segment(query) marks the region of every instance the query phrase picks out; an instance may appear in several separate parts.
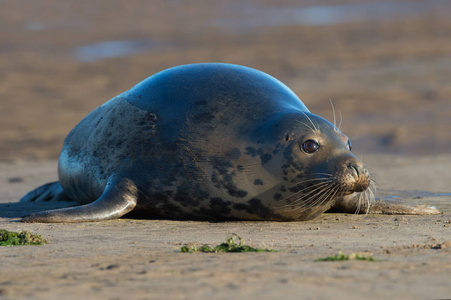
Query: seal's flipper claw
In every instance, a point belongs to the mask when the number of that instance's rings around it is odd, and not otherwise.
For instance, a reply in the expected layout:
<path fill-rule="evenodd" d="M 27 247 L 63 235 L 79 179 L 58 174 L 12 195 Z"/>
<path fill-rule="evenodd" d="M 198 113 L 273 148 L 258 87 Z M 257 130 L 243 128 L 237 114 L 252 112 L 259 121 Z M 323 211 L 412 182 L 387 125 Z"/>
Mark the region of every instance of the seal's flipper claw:
<path fill-rule="evenodd" d="M 136 205 L 138 197 L 138 190 L 135 184 L 130 179 L 121 179 L 119 180 L 110 180 L 107 185 L 104 192 L 101 197 L 94 202 L 81 206 L 45 211 L 31 214 L 22 218 L 22 222 L 32 223 L 36 222 L 41 223 L 54 223 L 65 222 L 72 223 L 107 220 L 119 218 L 132 210 Z"/>
<path fill-rule="evenodd" d="M 53 201 L 72 201 L 64 192 L 62 187 L 59 182 L 50 182 L 39 187 L 31 191 L 22 197 L 18 202 L 32 202 Z"/>
<path fill-rule="evenodd" d="M 404 215 L 431 215 L 440 214 L 440 211 L 434 207 L 425 205 L 419 205 L 415 206 L 402 203 L 391 202 L 380 200 L 372 204 L 369 210 L 369 214 L 381 214 Z"/>

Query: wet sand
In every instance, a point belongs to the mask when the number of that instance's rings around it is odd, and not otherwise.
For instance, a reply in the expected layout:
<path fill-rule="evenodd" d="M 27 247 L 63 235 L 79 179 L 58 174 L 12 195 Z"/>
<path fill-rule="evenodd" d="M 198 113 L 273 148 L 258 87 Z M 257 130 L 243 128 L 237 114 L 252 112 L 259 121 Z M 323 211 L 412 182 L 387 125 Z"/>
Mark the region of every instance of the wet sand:
<path fill-rule="evenodd" d="M 343 131 L 351 137 L 355 149 L 363 153 L 426 154 L 448 153 L 451 148 L 450 122 L 451 114 L 451 89 L 449 85 L 451 74 L 451 23 L 447 16 L 451 9 L 448 1 L 431 1 L 424 13 L 414 13 L 386 19 L 334 24 L 327 26 L 301 26 L 294 22 L 277 26 L 245 26 L 240 30 L 226 26 L 266 17 L 269 9 L 287 10 L 294 7 L 319 5 L 319 2 L 297 2 L 283 1 L 278 6 L 270 1 L 242 4 L 238 1 L 214 1 L 201 5 L 189 5 L 182 1 L 170 1 L 146 5 L 142 4 L 130 5 L 120 1 L 115 5 L 78 1 L 74 3 L 45 1 L 41 7 L 24 1 L 9 1 L 0 12 L 0 65 L 0 151 L 2 160 L 56 158 L 67 133 L 91 110 L 158 71 L 181 64 L 214 61 L 241 64 L 259 69 L 274 76 L 286 84 L 304 101 L 311 111 L 330 120 L 332 116 L 329 97 L 343 116 Z M 95 60 L 96 55 L 106 55 L 101 45 L 109 41 L 125 41 L 130 51 L 139 50 L 133 55 Z M 80 52 L 87 47 L 94 61 L 80 60 Z M 121 46 L 109 45 L 120 54 Z"/>
<path fill-rule="evenodd" d="M 0 298 L 65 299 L 77 298 L 134 299 L 163 298 L 173 299 L 210 298 L 288 299 L 435 298 L 451 298 L 449 279 L 451 273 L 450 242 L 451 164 L 451 22 L 447 16 L 451 11 L 448 1 L 432 0 L 425 8 L 421 1 L 396 1 L 393 7 L 381 8 L 376 1 L 320 1 L 323 5 L 340 3 L 348 6 L 320 6 L 318 1 L 268 1 L 257 2 L 215 1 L 195 5 L 180 1 L 146 2 L 94 2 L 12 1 L 3 3 L 0 12 L 0 174 L 0 228 L 11 230 L 29 230 L 43 235 L 50 242 L 44 246 L 0 247 Z M 312 112 L 332 120 L 329 97 L 343 116 L 342 129 L 351 138 L 355 152 L 368 166 L 379 186 L 377 198 L 435 205 L 444 213 L 434 216 L 404 216 L 325 214 L 316 220 L 307 222 L 226 222 L 222 223 L 127 219 L 87 224 L 23 224 L 17 221 L 22 214 L 72 204 L 64 203 L 21 204 L 17 200 L 30 189 L 57 178 L 56 159 L 64 138 L 73 126 L 94 108 L 154 73 L 175 65 L 208 61 L 236 63 L 256 68 L 275 76 L 295 91 Z M 192 242 L 219 244 L 232 232 L 239 234 L 250 245 L 277 249 L 276 253 L 216 254 L 182 254 L 179 250 L 182 244 Z M 379 262 L 314 262 L 320 258 L 339 252 L 370 251 Z M 306 23 L 307 17 L 295 18 L 307 12 L 318 16 Z M 104 49 L 117 49 L 112 54 Z"/>

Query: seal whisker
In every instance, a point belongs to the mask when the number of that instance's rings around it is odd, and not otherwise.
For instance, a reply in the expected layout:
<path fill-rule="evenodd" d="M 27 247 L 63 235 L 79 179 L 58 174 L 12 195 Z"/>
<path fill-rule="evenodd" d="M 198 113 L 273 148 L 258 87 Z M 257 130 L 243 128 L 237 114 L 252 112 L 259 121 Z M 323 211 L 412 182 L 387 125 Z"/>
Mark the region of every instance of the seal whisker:
<path fill-rule="evenodd" d="M 375 201 L 375 194 L 374 194 L 376 189 L 375 184 L 372 184 L 376 182 L 372 181 L 371 180 L 370 185 L 366 192 L 368 193 L 367 196 L 367 204 L 368 202 L 367 214 L 368 214 L 372 203 Z"/>
<path fill-rule="evenodd" d="M 334 130 L 337 131 L 336 122 L 336 115 L 333 103 L 332 102 L 331 98 L 329 98 L 329 99 L 331 106 L 333 114 L 333 120 Z"/>
<path fill-rule="evenodd" d="M 296 209 L 303 208 L 305 210 L 317 206 L 317 203 L 321 203 L 330 196 L 335 188 L 333 185 L 331 189 L 330 182 L 325 184 L 321 185 L 310 191 L 291 203 L 281 207 L 284 207 L 296 207 Z M 292 198 L 296 195 L 293 195 L 287 198 Z M 323 195 L 325 199 L 321 200 L 321 198 Z M 329 192 L 329 194 L 326 193 Z"/>
<path fill-rule="evenodd" d="M 294 198 L 298 196 L 297 195 L 306 191 L 307 190 L 311 189 L 311 190 L 307 192 L 308 193 L 303 196 L 307 196 L 312 193 L 323 187 L 325 187 L 329 185 L 329 182 L 319 182 L 321 183 L 317 183 L 304 188 L 296 192 L 288 197 L 284 198 L 285 199 L 280 200 L 281 202 L 290 198 Z"/>
<path fill-rule="evenodd" d="M 330 191 L 328 190 L 324 189 L 322 190 L 316 194 L 311 196 L 310 198 L 305 201 L 304 201 L 299 204 L 295 203 L 294 206 L 293 204 L 291 210 L 296 210 L 305 211 L 313 207 L 317 206 L 317 204 L 327 191 Z"/>
<path fill-rule="evenodd" d="M 312 175 L 325 175 L 329 177 L 314 178 L 303 180 L 295 183 L 291 186 L 299 185 L 307 182 L 314 181 L 332 181 L 336 179 L 336 177 L 331 174 L 325 173 L 312 173 Z"/>
<path fill-rule="evenodd" d="M 309 179 L 294 183 L 291 185 L 289 186 L 292 187 L 299 185 L 303 185 L 302 184 L 314 181 L 331 181 L 329 182 L 333 181 L 334 178 L 312 178 L 314 179 Z"/>
<path fill-rule="evenodd" d="M 311 202 L 315 202 L 310 199 L 315 199 L 321 195 L 324 191 L 325 191 L 323 187 L 318 193 L 311 195 L 310 196 L 308 194 L 304 195 L 303 196 L 292 203 L 286 205 L 275 209 L 282 209 L 282 211 L 293 210 L 304 209 L 301 211 L 303 211 L 311 207 Z M 310 197 L 306 198 L 305 197 L 307 196 L 308 196 Z"/>
<path fill-rule="evenodd" d="M 309 129 L 314 133 L 315 131 L 316 130 L 309 125 L 303 122 L 299 122 L 299 121 L 297 122 L 305 126 Z"/>
<path fill-rule="evenodd" d="M 290 205 L 294 205 L 301 201 L 304 203 L 308 204 L 309 203 L 311 198 L 315 196 L 317 194 L 319 194 L 323 192 L 323 190 L 329 186 L 329 184 L 323 184 L 308 192 L 300 198 L 299 198 L 291 203 L 290 204 Z M 296 197 L 299 192 L 289 197 L 291 198 Z M 308 196 L 310 196 L 306 199 L 304 198 Z"/>
<path fill-rule="evenodd" d="M 370 179 L 370 185 L 369 187 L 375 190 L 374 191 L 374 193 L 377 189 L 377 185 L 378 186 L 376 181 L 374 179 Z"/>
<path fill-rule="evenodd" d="M 362 200 L 362 195 L 366 193 L 359 193 L 358 198 L 358 200 L 356 208 L 355 214 L 359 214 L 360 212 Z"/>
<path fill-rule="evenodd" d="M 319 130 L 315 125 L 311 119 L 305 112 L 301 111 L 302 114 L 309 120 L 316 132 L 320 131 Z"/>
<path fill-rule="evenodd" d="M 363 191 L 362 196 L 363 200 L 361 206 L 366 206 L 365 214 L 367 215 L 369 211 L 370 205 L 370 199 L 369 192 L 368 190 L 364 192 Z"/>
<path fill-rule="evenodd" d="M 314 188 L 320 185 L 325 184 L 325 185 L 330 184 L 334 181 L 333 180 L 327 179 L 321 179 L 320 182 L 316 182 L 310 185 L 306 186 L 300 190 L 294 193 L 292 196 L 294 196 L 298 193 L 305 190 Z M 316 180 L 306 180 L 304 181 L 296 184 L 288 188 L 292 188 L 308 182 L 314 181 L 318 181 Z"/>
<path fill-rule="evenodd" d="M 296 196 L 308 189 L 313 187 L 313 189 L 304 194 L 299 198 L 291 203 L 281 206 L 276 207 L 276 209 L 278 208 L 282 208 L 290 206 L 292 206 L 298 202 L 301 201 L 309 202 L 310 197 L 313 197 L 317 191 L 323 189 L 328 186 L 329 186 L 329 183 L 322 182 L 315 185 L 307 187 L 299 191 L 294 194 L 287 197 L 279 201 L 281 202 L 298 197 Z M 304 198 L 309 197 L 306 199 Z"/>
<path fill-rule="evenodd" d="M 340 190 L 339 187 L 336 186 L 331 189 L 333 192 L 332 194 L 332 192 L 326 197 L 325 198 L 319 205 L 322 205 L 323 204 L 325 200 L 329 199 L 333 199 L 337 194 Z"/>
<path fill-rule="evenodd" d="M 341 130 L 342 120 L 342 114 L 340 110 L 339 109 L 340 122 L 339 120 L 338 130 L 341 131 L 343 130 Z"/>
<path fill-rule="evenodd" d="M 325 189 L 319 193 L 317 199 L 314 201 L 310 203 L 306 206 L 302 208 L 307 209 L 313 208 L 311 207 L 321 206 L 323 202 L 331 196 L 334 192 L 335 189 L 331 188 L 332 189 Z"/>
<path fill-rule="evenodd" d="M 307 202 L 307 205 L 295 205 L 298 206 L 292 209 L 293 210 L 298 210 L 305 211 L 311 208 L 321 206 L 325 201 L 334 197 L 338 191 L 339 190 L 335 187 L 327 189 L 324 189 L 317 194 L 315 200 L 310 202 L 311 203 Z"/>
<path fill-rule="evenodd" d="M 365 195 L 366 205 L 367 206 L 365 214 L 368 215 L 371 205 L 371 193 L 372 193 L 369 189 L 368 193 L 367 191 L 365 191 Z"/>
<path fill-rule="evenodd" d="M 364 209 L 365 207 L 365 215 L 369 214 L 368 213 L 369 208 L 370 204 L 369 199 L 369 195 L 368 191 L 364 191 L 362 196 L 362 203 L 361 205 Z"/>
<path fill-rule="evenodd" d="M 312 173 L 312 175 L 325 175 L 330 177 L 330 178 L 334 177 L 332 174 L 328 173 Z"/>
<path fill-rule="evenodd" d="M 375 198 L 373 188 L 374 190 L 374 185 L 372 180 L 368 189 L 363 192 L 358 193 L 358 199 L 355 214 L 360 214 L 361 207 L 365 207 L 365 214 L 368 214 L 370 209 L 371 205 Z"/>
<path fill-rule="evenodd" d="M 311 188 L 320 183 L 329 183 L 329 184 L 333 182 L 333 179 L 325 178 L 319 178 L 315 179 L 310 179 L 301 181 L 288 186 L 288 189 L 291 189 L 298 186 L 315 181 L 321 181 L 319 182 L 315 182 L 314 184 L 307 186 L 301 189 L 303 190 L 307 190 L 305 189 Z"/>

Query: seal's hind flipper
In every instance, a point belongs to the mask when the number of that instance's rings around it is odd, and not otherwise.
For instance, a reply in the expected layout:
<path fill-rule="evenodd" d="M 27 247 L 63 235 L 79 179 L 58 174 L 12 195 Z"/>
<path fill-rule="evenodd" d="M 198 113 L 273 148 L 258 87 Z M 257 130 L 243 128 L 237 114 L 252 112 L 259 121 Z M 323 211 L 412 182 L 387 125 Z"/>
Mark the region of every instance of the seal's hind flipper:
<path fill-rule="evenodd" d="M 43 185 L 31 191 L 21 198 L 18 202 L 32 202 L 53 201 L 73 201 L 66 194 L 63 189 L 59 182 L 52 182 Z"/>
<path fill-rule="evenodd" d="M 109 181 L 103 194 L 94 202 L 85 205 L 74 207 L 45 211 L 31 214 L 23 217 L 21 221 L 29 223 L 39 222 L 44 223 L 51 223 L 66 222 L 70 223 L 96 221 L 106 220 L 119 218 L 132 210 L 136 205 L 138 197 L 138 190 L 135 184 L 130 179 L 122 179 L 118 180 L 113 180 Z"/>

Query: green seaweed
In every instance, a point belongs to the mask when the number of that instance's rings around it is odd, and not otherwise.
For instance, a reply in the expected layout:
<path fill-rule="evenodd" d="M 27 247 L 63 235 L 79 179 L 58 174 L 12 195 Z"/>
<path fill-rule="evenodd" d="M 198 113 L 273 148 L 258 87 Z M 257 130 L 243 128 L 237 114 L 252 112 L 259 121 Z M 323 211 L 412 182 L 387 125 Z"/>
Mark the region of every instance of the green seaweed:
<path fill-rule="evenodd" d="M 38 234 L 34 234 L 29 231 L 15 232 L 8 231 L 0 228 L 0 246 L 8 246 L 31 245 L 44 245 L 47 241 Z"/>
<path fill-rule="evenodd" d="M 316 259 L 315 261 L 317 262 L 328 261 L 344 261 L 351 260 L 370 261 L 377 261 L 377 260 L 373 258 L 371 254 L 367 253 L 353 253 L 349 255 L 344 254 L 342 251 L 339 251 L 338 254 L 337 254 L 333 256 L 329 256 L 325 258 Z"/>
<path fill-rule="evenodd" d="M 209 253 L 219 253 L 242 252 L 276 252 L 275 250 L 255 248 L 250 246 L 244 245 L 244 242 L 240 236 L 236 234 L 231 234 L 226 240 L 226 242 L 216 246 L 217 247 L 211 247 L 208 245 L 203 245 L 199 247 L 196 244 L 192 243 L 187 244 L 181 248 L 181 252 L 186 253 L 200 252 Z"/>

